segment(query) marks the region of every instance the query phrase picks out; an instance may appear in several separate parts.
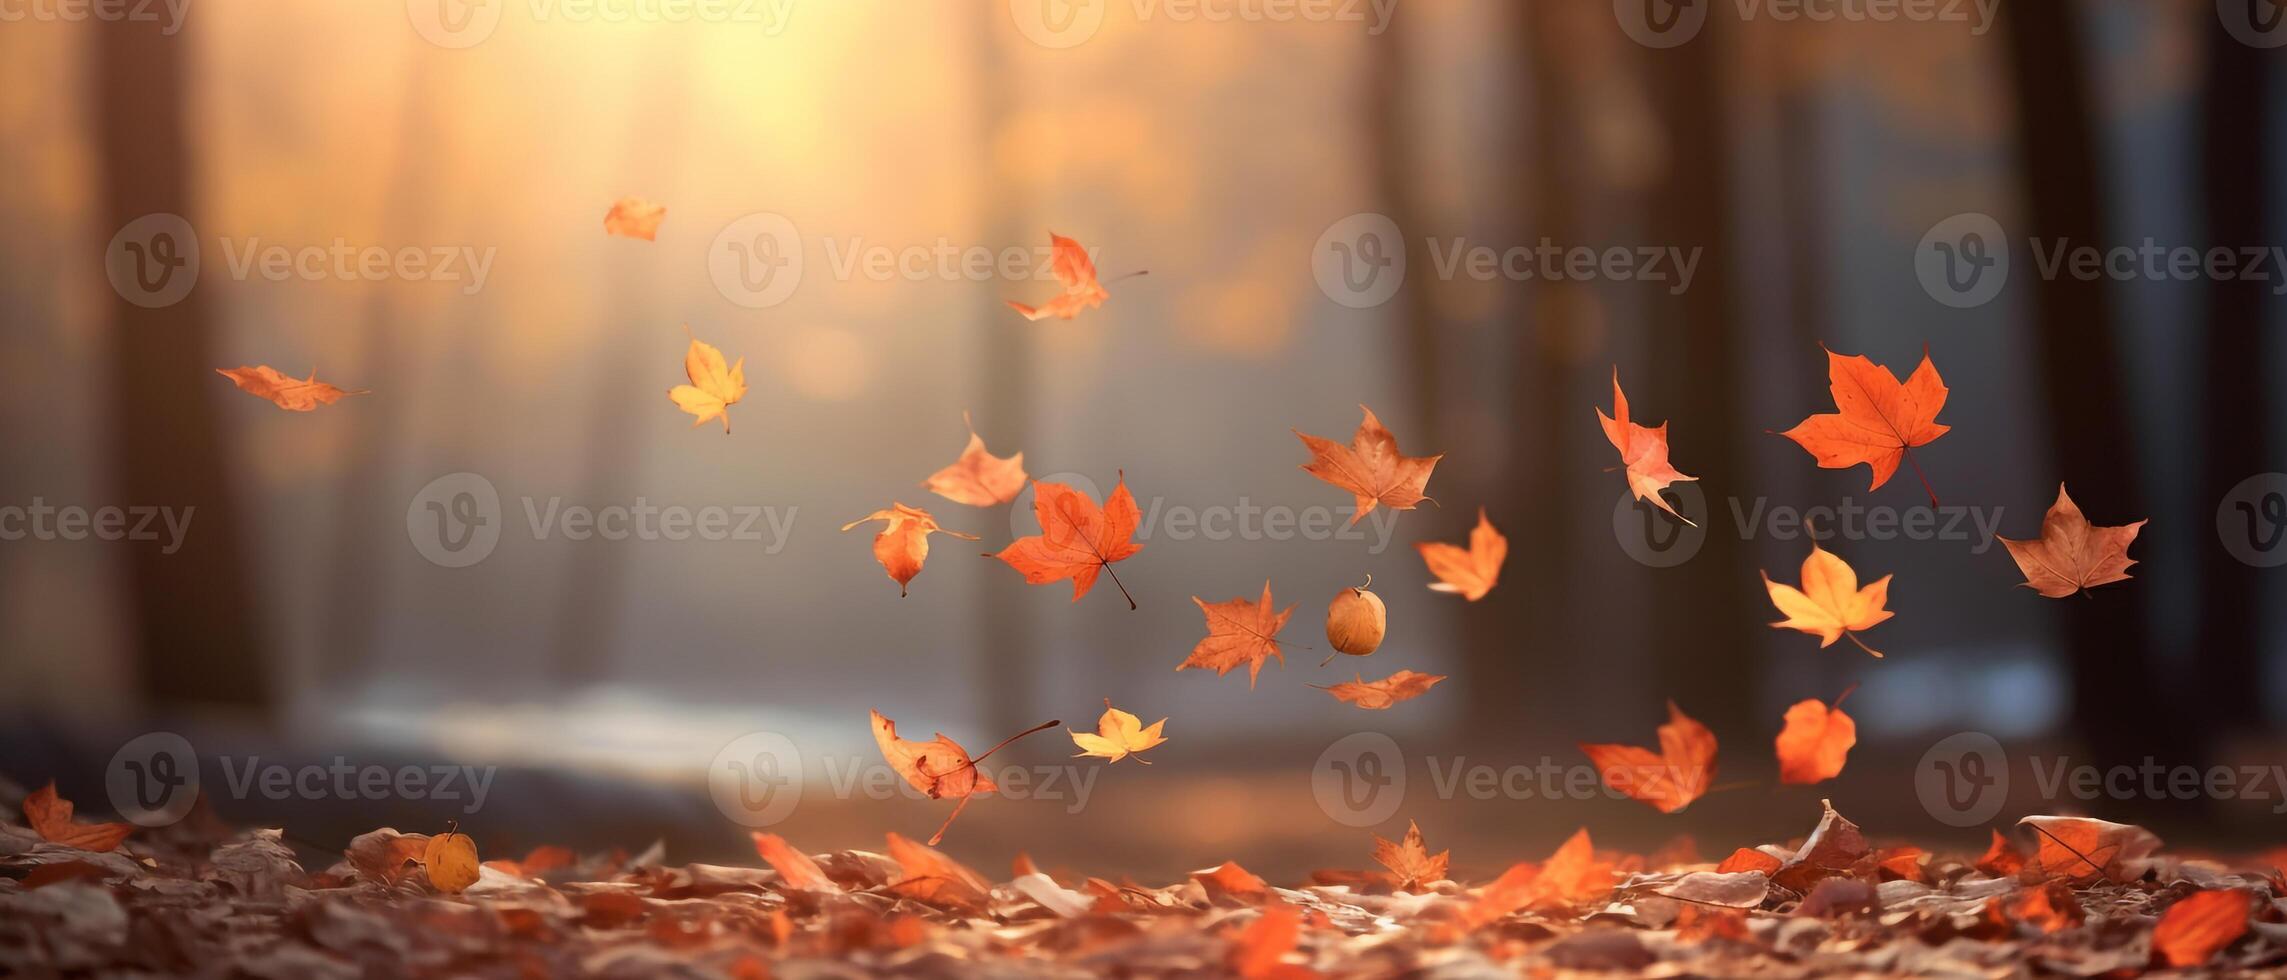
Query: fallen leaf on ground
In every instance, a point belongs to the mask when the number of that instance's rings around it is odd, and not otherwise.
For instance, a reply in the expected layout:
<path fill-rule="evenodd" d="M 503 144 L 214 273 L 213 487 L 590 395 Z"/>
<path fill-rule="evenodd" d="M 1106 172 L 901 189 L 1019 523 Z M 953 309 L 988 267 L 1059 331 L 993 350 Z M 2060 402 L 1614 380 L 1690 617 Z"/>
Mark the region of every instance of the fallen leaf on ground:
<path fill-rule="evenodd" d="M 1419 826 L 1410 820 L 1408 831 L 1398 843 L 1375 836 L 1374 860 L 1387 869 L 1392 886 L 1402 890 L 1418 890 L 1421 886 L 1446 880 L 1450 850 L 1442 851 L 1433 856 L 1427 852 Z"/>
<path fill-rule="evenodd" d="M 1302 468 L 1322 481 L 1353 493 L 1357 509 L 1348 524 L 1354 525 L 1379 505 L 1409 511 L 1425 499 L 1426 483 L 1442 454 L 1426 457 L 1408 457 L 1401 455 L 1395 438 L 1370 409 L 1361 405 L 1364 416 L 1349 446 L 1295 431 L 1314 458 Z"/>
<path fill-rule="evenodd" d="M 2249 919 L 2255 908 L 2255 896 L 2250 892 L 2239 890 L 2208 890 L 2193 893 L 2179 900 L 2162 914 L 2152 933 L 2153 950 L 2171 967 L 2186 968 L 2204 965 L 2219 951 L 2236 941 L 2248 931 Z"/>
<path fill-rule="evenodd" d="M 831 880 L 814 860 L 793 847 L 783 838 L 777 835 L 756 831 L 751 835 L 759 856 L 777 872 L 788 887 L 800 890 L 839 893 L 842 889 Z"/>
<path fill-rule="evenodd" d="M 2118 882 L 2141 877 L 2162 840 L 2145 828 L 2084 817 L 2037 815 L 2022 818 L 2018 824 L 2034 829 L 2038 847 L 2022 873 L 2036 877 L 2058 876 L 2079 882 L 2102 876 Z"/>
<path fill-rule="evenodd" d="M 2111 527 L 2094 526 L 2083 514 L 2061 483 L 2055 501 L 2044 517 L 2040 538 L 2028 540 L 2000 538 L 2026 578 L 2025 585 L 2045 597 L 2064 598 L 2094 587 L 2130 579 L 2127 569 L 2137 563 L 2125 553 L 2147 520 Z"/>
<path fill-rule="evenodd" d="M 107 852 L 115 849 L 138 828 L 133 824 L 121 822 L 93 823 L 79 823 L 74 820 L 74 803 L 59 796 L 52 781 L 24 797 L 22 808 L 28 826 L 48 842 L 92 852 Z"/>

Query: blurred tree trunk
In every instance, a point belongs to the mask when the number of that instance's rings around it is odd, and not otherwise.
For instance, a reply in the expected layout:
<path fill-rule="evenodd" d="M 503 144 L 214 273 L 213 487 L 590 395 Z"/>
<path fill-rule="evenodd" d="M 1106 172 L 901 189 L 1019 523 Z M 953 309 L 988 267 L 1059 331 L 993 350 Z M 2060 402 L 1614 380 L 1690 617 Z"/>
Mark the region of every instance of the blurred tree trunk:
<path fill-rule="evenodd" d="M 1371 148 L 1369 165 L 1376 199 L 1403 238 L 1418 242 L 1428 229 L 1414 188 L 1413 117 L 1409 102 L 1412 91 L 1404 28 L 1394 25 L 1380 37 L 1367 38 L 1367 125 Z M 1437 308 L 1436 281 L 1427 255 L 1408 255 L 1408 284 L 1396 293 L 1397 313 L 1402 319 L 1394 333 L 1406 393 L 1412 400 L 1415 446 L 1442 446 L 1440 332 L 1443 326 Z"/>
<path fill-rule="evenodd" d="M 2137 477 L 2125 382 L 2108 282 L 2061 275 L 2043 278 L 2023 255 L 2017 261 L 2033 295 L 2033 337 L 2052 449 L 2062 478 L 2085 513 L 2117 520 L 2149 513 Z M 2099 245 L 2107 240 L 2108 218 L 2079 4 L 2007 4 L 2002 13 L 2020 137 L 2019 171 L 2032 237 L 2049 244 Z M 2195 764 L 2195 727 L 2179 723 L 2155 662 L 2145 590 L 2099 590 L 2056 607 L 2066 623 L 2064 648 L 2078 733 L 2099 766 L 2132 764 L 2150 755 L 2165 764 Z"/>
<path fill-rule="evenodd" d="M 1809 350 L 1829 339 L 1826 327 L 1829 242 L 1826 223 L 1826 159 L 1820 115 L 1823 104 L 1822 91 L 1815 83 L 1790 76 L 1781 79 L 1777 103 L 1780 143 L 1779 162 L 1784 174 L 1780 197 L 1789 255 L 1787 275 L 1790 328 L 1798 349 Z M 1821 34 L 1817 43 L 1830 43 Z"/>
<path fill-rule="evenodd" d="M 1515 330 L 1506 411 L 1509 438 L 1497 483 L 1486 493 L 1492 518 L 1511 536 L 1517 554 L 1532 553 L 1531 560 L 1512 560 L 1505 570 L 1508 602 L 1473 604 L 1461 610 L 1468 660 L 1468 730 L 1476 736 L 1517 734 L 1539 719 L 1545 727 L 1565 714 L 1546 658 L 1563 662 L 1574 648 L 1569 628 L 1577 564 L 1567 548 L 1579 505 L 1572 493 L 1575 475 L 1565 472 L 1567 429 L 1588 423 L 1586 407 L 1575 403 L 1568 382 L 1573 334 L 1594 298 L 1583 284 L 1542 280 L 1531 284 L 1527 310 Z M 1564 41 L 1567 11 L 1559 4 L 1532 3 L 1511 11 L 1509 59 L 1518 66 L 1515 111 L 1518 158 L 1531 161 L 1513 227 L 1528 248 L 1544 237 L 1562 245 L 1582 242 L 1576 148 L 1584 141 L 1573 86 L 1576 67 Z M 1548 658 L 1524 655 L 1519 640 L 1531 636 L 1530 649 Z"/>
<path fill-rule="evenodd" d="M 145 543 L 126 548 L 135 653 L 142 695 L 161 711 L 210 706 L 236 710 L 265 723 L 275 711 L 277 693 L 244 553 L 247 531 L 231 498 L 226 469 L 232 458 L 218 414 L 217 400 L 234 394 L 218 376 L 213 324 L 206 301 L 220 276 L 220 256 L 206 256 L 208 285 L 173 304 L 149 310 L 116 297 L 111 304 L 112 468 L 124 504 L 194 509 L 182 548 L 170 556 Z M 122 18 L 93 24 L 96 138 L 102 170 L 101 212 L 107 234 L 148 214 L 193 215 L 190 149 L 185 137 L 188 39 L 160 35 L 158 25 Z"/>
<path fill-rule="evenodd" d="M 2183 515 L 2184 526 L 2197 533 L 2213 519 L 2212 513 L 2243 479 L 2281 467 L 2265 465 L 2270 453 L 2264 368 L 2267 349 L 2264 332 L 2273 283 L 2240 276 L 2210 280 L 2202 380 L 2192 391 L 2202 408 L 2203 485 L 2194 507 Z M 2266 234 L 2271 166 L 2268 133 L 2272 55 L 2237 41 L 2216 17 L 2208 17 L 2202 175 L 2208 245 L 2233 249 L 2268 246 L 2275 240 Z M 2257 572 L 2203 536 L 2198 643 L 2194 660 L 2201 678 L 2199 702 L 2219 735 L 2259 729 L 2262 721 L 2261 597 Z"/>
<path fill-rule="evenodd" d="M 1662 689 L 1688 713 L 1719 731 L 1758 730 L 1769 722 L 1757 716 L 1756 681 L 1762 676 L 1759 639 L 1768 633 L 1769 610 L 1743 543 L 1732 527 L 1724 495 L 1749 488 L 1744 435 L 1753 431 L 1743 413 L 1741 300 L 1734 274 L 1734 156 L 1731 142 L 1733 81 L 1726 63 L 1728 21 L 1712 16 L 1698 38 L 1671 49 L 1646 51 L 1653 97 L 1667 132 L 1664 182 L 1651 204 L 1652 245 L 1698 251 L 1699 266 L 1691 287 L 1678 297 L 1656 283 L 1635 283 L 1652 313 L 1647 347 L 1654 356 L 1646 390 L 1675 409 L 1667 417 L 1687 421 L 1692 472 L 1708 497 L 1707 526 L 1699 553 L 1675 568 L 1654 571 L 1650 607 L 1656 610 L 1653 659 Z"/>
<path fill-rule="evenodd" d="M 980 576 L 978 684 L 988 731 L 1017 732 L 1037 722 L 1031 716 L 1036 695 L 1033 656 L 1035 640 L 1022 576 L 1004 573 Z M 976 366 L 981 399 L 973 421 L 995 433 L 991 443 L 1003 454 L 1032 446 L 1033 326 L 1014 315 L 1005 304 L 997 283 L 986 281 L 978 291 L 979 337 Z M 977 120 L 979 186 L 976 195 L 984 240 L 999 250 L 1043 236 L 1038 229 L 1028 236 L 1016 218 L 1017 201 L 1002 173 L 998 140 L 1015 98 L 1016 87 L 999 46 L 1008 21 L 1003 17 L 973 13 Z M 1011 506 L 1029 506 L 1029 495 Z"/>

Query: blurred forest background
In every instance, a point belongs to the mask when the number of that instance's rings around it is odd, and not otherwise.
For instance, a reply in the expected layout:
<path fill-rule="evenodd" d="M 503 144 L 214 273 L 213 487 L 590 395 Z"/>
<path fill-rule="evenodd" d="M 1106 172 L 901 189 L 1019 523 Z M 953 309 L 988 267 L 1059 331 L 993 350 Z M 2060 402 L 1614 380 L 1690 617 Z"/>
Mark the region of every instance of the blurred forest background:
<path fill-rule="evenodd" d="M 741 732 L 781 731 L 816 755 L 868 757 L 867 707 L 978 749 L 1048 717 L 1086 728 L 1105 698 L 1170 726 L 1153 765 L 1102 772 L 1086 812 L 1012 800 L 972 805 L 949 844 L 983 862 L 1011 852 L 1186 868 L 1262 853 L 1260 872 L 1365 860 L 1365 837 L 1311 807 L 1309 766 L 1344 733 L 1388 732 L 1413 755 L 1504 765 L 1579 761 L 1575 741 L 1651 743 L 1669 696 L 1717 731 L 1728 790 L 1671 819 L 1624 800 L 1420 800 L 1408 812 L 1470 864 L 1512 860 L 1587 823 L 1618 846 L 1806 830 L 1823 795 L 1882 833 L 1982 839 L 1924 818 L 1910 786 L 1922 750 L 1958 730 L 2091 762 L 2279 760 L 2287 701 L 2280 572 L 2242 564 L 2217 539 L 2217 506 L 2245 478 L 2287 467 L 2278 298 L 2266 282 L 2043 279 L 2027 254 L 1994 303 L 1954 310 L 1917 282 L 1916 245 L 1948 215 L 1993 214 L 2019 242 L 2281 244 L 2280 53 L 2236 40 L 2208 0 L 2004 2 L 1996 24 L 1781 20 L 1717 3 L 1697 38 L 1664 50 L 1635 42 L 1607 2 L 1398 1 L 1391 21 L 1185 21 L 1111 1 L 1094 36 L 1068 49 L 1036 44 L 1004 3 L 793 2 L 783 24 L 605 23 L 508 2 L 490 36 L 466 49 L 430 43 L 404 4 L 197 2 L 172 36 L 135 23 L 0 23 L 1 502 L 196 506 L 185 548 L 32 540 L 0 542 L 0 771 L 31 786 L 53 775 L 100 811 L 103 760 L 137 731 L 180 730 L 207 752 L 289 759 L 442 759 L 504 768 L 493 801 L 463 824 L 489 843 L 640 844 L 659 834 L 694 857 L 735 855 L 744 836 L 707 803 L 705 768 Z M 1738 534 L 1722 512 L 1695 558 L 1671 569 L 1631 561 L 1612 529 L 1622 483 L 1594 418 L 1618 364 L 1641 420 L 1670 420 L 1676 462 L 1717 500 L 1924 505 L 1909 475 L 1868 494 L 1865 470 L 1823 471 L 1777 431 L 1829 406 L 1821 343 L 1907 371 L 1926 345 L 1952 389 L 1949 436 L 1914 454 L 1946 504 L 2001 509 L 2003 534 L 2033 537 L 2061 479 L 2098 524 L 2148 517 L 2132 582 L 2063 602 L 2034 597 L 2000 547 L 1955 540 L 1830 543 L 1865 575 L 1896 574 L 1881 661 L 1778 630 L 1756 570 L 1792 581 L 1804 542 Z M 1145 507 L 1340 506 L 1288 429 L 1347 439 L 1364 401 L 1413 453 L 1444 452 L 1425 508 L 1398 516 L 1392 541 L 1156 537 L 1119 571 L 1140 612 L 1102 588 L 1077 605 L 946 538 L 903 601 L 846 522 L 898 498 L 998 548 L 1023 522 L 932 498 L 915 483 L 959 452 L 966 410 L 992 450 L 1108 488 L 1121 470 Z M 1148 268 L 1076 322 L 1023 323 L 1002 301 L 1045 297 L 1043 281 L 835 278 L 828 248 L 1042 245 L 1050 228 L 1096 247 L 1106 276 Z M 1424 240 L 1704 248 L 1693 285 L 1440 280 Z M 219 242 L 335 242 L 498 250 L 482 291 L 446 282 L 232 278 Z M 783 549 L 747 542 L 534 540 L 521 501 L 597 506 L 653 502 L 794 509 Z M 1259 684 L 1172 669 L 1203 632 L 1190 598 L 1252 596 L 1269 578 L 1299 646 Z M 107 288 L 102 256 L 121 225 L 155 211 L 186 215 L 201 237 L 207 270 L 186 302 L 145 311 Z M 497 552 L 469 569 L 434 566 L 408 542 L 405 511 L 425 484 L 459 471 L 492 481 L 509 522 Z M 1409 279 L 1388 304 L 1353 310 L 1313 283 L 1320 232 L 1359 211 L 1390 216 L 1413 249 Z M 760 210 L 800 228 L 808 271 L 784 304 L 743 309 L 709 281 L 715 233 Z M 1849 687 L 1862 742 L 1841 779 L 1775 791 L 1769 740 L 1786 705 Z M 323 843 L 383 822 L 423 830 L 461 813 L 398 802 L 214 800 L 220 811 Z M 1412 541 L 1463 539 L 1481 504 L 1511 538 L 1502 584 L 1478 604 L 1428 592 Z M 746 363 L 753 386 L 727 438 L 672 409 L 688 327 Z M 779 828 L 809 849 L 877 845 L 882 828 L 924 835 L 943 812 L 925 801 L 822 801 Z M 1390 607 L 1391 639 L 1371 660 L 1317 667 L 1325 600 L 1369 573 Z M 259 362 L 374 392 L 304 416 L 241 395 L 211 369 Z M 1423 700 L 1365 713 L 1303 686 L 1408 668 L 1453 676 Z M 2094 815 L 2255 832 L 2269 806 L 2122 802 Z M 656 244 L 605 237 L 598 219 L 624 195 L 668 205 Z M 1069 743 L 1044 734 L 1007 750 L 1011 761 L 1057 762 Z"/>

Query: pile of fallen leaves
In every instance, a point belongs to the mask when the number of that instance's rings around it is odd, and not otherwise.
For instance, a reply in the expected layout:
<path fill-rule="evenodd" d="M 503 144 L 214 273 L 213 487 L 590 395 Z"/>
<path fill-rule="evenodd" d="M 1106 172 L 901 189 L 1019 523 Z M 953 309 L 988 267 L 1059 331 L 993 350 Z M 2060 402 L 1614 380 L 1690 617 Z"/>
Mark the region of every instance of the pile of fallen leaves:
<path fill-rule="evenodd" d="M 1450 853 L 1430 853 L 1419 828 L 1371 847 L 1380 870 L 1321 871 L 1300 888 L 1276 887 L 1232 861 L 1159 885 L 1044 872 L 1021 854 L 998 883 L 930 847 L 891 833 L 884 852 L 808 854 L 773 834 L 754 834 L 760 866 L 667 865 L 660 852 L 578 855 L 557 846 L 482 864 L 468 834 L 405 834 L 386 828 L 356 837 L 329 868 L 307 871 L 279 829 L 230 834 L 201 819 L 138 835 L 130 825 L 80 823 L 50 786 L 25 800 L 26 827 L 0 823 L 0 973 L 168 973 L 262 977 L 653 975 L 753 977 L 871 972 L 929 976 L 1234 975 L 1247 978 L 1622 970 L 1670 975 L 1757 976 L 1884 974 L 2125 976 L 2167 967 L 2271 976 L 2287 966 L 2287 884 L 2271 859 L 2250 866 L 2162 855 L 2160 839 L 2138 827 L 2078 817 L 2026 817 L 2022 847 L 1996 831 L 1991 849 L 1972 862 L 1874 842 L 1828 805 L 1804 840 L 1742 849 L 1710 864 L 1683 838 L 1648 856 L 1600 851 L 1582 829 L 1544 860 L 1519 862 L 1488 883 L 1449 880 Z"/>

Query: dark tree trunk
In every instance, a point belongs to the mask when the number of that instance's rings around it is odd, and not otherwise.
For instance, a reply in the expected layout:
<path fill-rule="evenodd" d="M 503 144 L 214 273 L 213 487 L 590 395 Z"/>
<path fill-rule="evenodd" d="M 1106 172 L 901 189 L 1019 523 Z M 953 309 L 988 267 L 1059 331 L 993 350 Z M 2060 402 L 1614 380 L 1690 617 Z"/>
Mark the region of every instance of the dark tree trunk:
<path fill-rule="evenodd" d="M 2192 392 L 2203 408 L 2203 492 L 2183 518 L 2187 533 L 2201 533 L 2212 518 L 2211 510 L 2248 477 L 2282 467 L 2269 465 L 2264 330 L 2272 283 L 2241 276 L 2211 280 L 2202 379 Z M 2266 234 L 2271 156 L 2267 138 L 2272 55 L 2237 41 L 2218 18 L 2209 17 L 2202 178 L 2209 245 L 2234 250 L 2269 245 L 2275 240 Z M 2258 575 L 2202 533 L 2199 626 L 2196 662 L 2201 682 L 2199 702 L 2217 734 L 2243 733 L 2261 726 L 2262 673 Z"/>
<path fill-rule="evenodd" d="M 183 546 L 170 556 L 147 544 L 129 545 L 126 553 L 140 691 L 158 711 L 220 706 L 267 719 L 276 695 L 244 553 L 246 531 L 232 502 L 226 468 L 231 457 L 218 416 L 219 399 L 239 396 L 213 372 L 219 365 L 207 303 L 208 290 L 193 289 L 178 302 L 148 309 L 117 297 L 111 304 L 112 467 L 124 504 L 195 508 Z M 103 230 L 109 233 L 149 214 L 192 216 L 193 207 L 184 100 L 189 78 L 184 39 L 160 35 L 156 24 L 120 19 L 92 27 Z M 218 279 L 219 256 L 208 256 L 207 279 Z M 197 243 L 177 242 L 178 254 Z"/>
<path fill-rule="evenodd" d="M 1413 182 L 1413 164 L 1408 60 L 1401 28 L 1394 28 L 1367 42 L 1367 122 L 1375 197 L 1403 238 L 1418 243 L 1426 231 Z M 1409 255 L 1408 282 L 1396 293 L 1396 314 L 1402 318 L 1393 333 L 1397 363 L 1404 372 L 1405 389 L 1413 401 L 1415 445 L 1442 446 L 1439 333 L 1442 327 L 1436 307 L 1435 279 L 1428 274 L 1427 255 Z"/>
<path fill-rule="evenodd" d="M 1734 212 L 1731 82 L 1725 62 L 1727 22 L 1711 17 L 1699 37 L 1675 48 L 1647 51 L 1651 85 L 1668 136 L 1665 181 L 1652 202 L 1653 242 L 1699 252 L 1701 266 L 1691 288 L 1676 297 L 1654 284 L 1637 284 L 1649 305 L 1654 368 L 1647 388 L 1675 407 L 1668 417 L 1691 420 L 1688 459 L 1708 499 L 1708 529 L 1699 552 L 1678 567 L 1653 571 L 1654 663 L 1664 690 L 1688 713 L 1719 731 L 1759 730 L 1769 722 L 1756 716 L 1755 680 L 1761 676 L 1759 638 L 1768 633 L 1769 609 L 1741 539 L 1727 530 L 1724 497 L 1750 488 L 1743 435 L 1753 431 L 1743 413 L 1739 380 L 1743 373 L 1739 291 L 1732 272 Z"/>
<path fill-rule="evenodd" d="M 1035 638 L 1022 576 L 1005 573 L 980 575 L 978 689 L 983 692 L 985 720 L 989 731 L 1016 733 L 1035 723 L 1031 716 L 1036 695 L 1033 666 Z M 1031 445 L 1032 337 L 1026 332 L 1034 326 L 1015 316 L 1004 303 L 999 284 L 988 282 L 978 292 L 979 339 L 976 367 L 981 398 L 973 419 L 994 434 L 989 444 L 1005 455 Z M 999 248 L 1041 240 L 1046 231 L 1035 229 L 1028 235 L 1011 217 L 1017 207 L 995 151 L 999 132 L 1011 110 L 1015 90 L 999 46 L 1005 21 L 982 15 L 975 17 L 976 33 L 972 41 L 978 82 L 977 129 L 981 179 L 978 214 L 984 216 L 983 239 Z M 1028 506 L 1031 498 L 1023 495 L 1013 506 Z"/>
<path fill-rule="evenodd" d="M 2086 513 L 2120 519 L 2148 513 L 2137 476 L 2116 327 L 2106 282 L 2063 275 L 2042 278 L 2020 257 L 2033 299 L 2034 346 L 2058 474 Z M 2019 165 L 2031 236 L 2045 242 L 2095 245 L 2106 240 L 2107 213 L 2078 4 L 2007 4 L 2003 14 L 2020 131 Z M 2132 764 L 2151 754 L 2165 764 L 2196 764 L 2195 728 L 2179 723 L 2156 668 L 2146 593 L 2141 589 L 2098 590 L 2060 605 L 2076 729 L 2098 765 Z"/>

